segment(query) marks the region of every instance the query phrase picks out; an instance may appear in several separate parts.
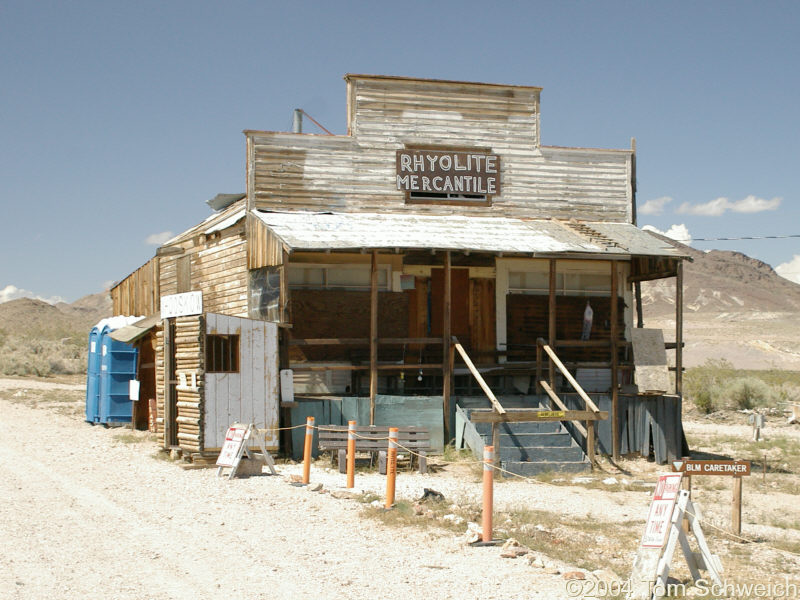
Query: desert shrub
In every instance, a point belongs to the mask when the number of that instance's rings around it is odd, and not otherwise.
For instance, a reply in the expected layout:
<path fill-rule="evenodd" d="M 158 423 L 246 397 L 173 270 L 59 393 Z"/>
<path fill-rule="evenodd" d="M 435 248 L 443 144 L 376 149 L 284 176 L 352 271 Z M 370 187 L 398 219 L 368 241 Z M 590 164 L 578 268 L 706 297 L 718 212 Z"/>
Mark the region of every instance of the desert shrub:
<path fill-rule="evenodd" d="M 737 410 L 750 409 L 771 404 L 774 400 L 775 395 L 771 387 L 763 381 L 755 377 L 746 377 L 732 380 L 725 388 L 724 393 L 727 407 Z"/>
<path fill-rule="evenodd" d="M 37 340 L 22 336 L 9 335 L 0 349 L 0 374 L 4 375 L 27 376 L 47 376 L 53 374 L 73 374 L 85 372 L 87 348 L 64 341 L 48 340 Z"/>
<path fill-rule="evenodd" d="M 787 382 L 785 382 L 774 388 L 778 403 L 788 403 L 793 404 L 800 403 L 800 386 Z"/>
<path fill-rule="evenodd" d="M 701 366 L 688 369 L 684 379 L 684 393 L 695 405 L 700 412 L 707 414 L 722 408 L 721 398 L 726 382 L 735 376 L 735 370 L 732 364 L 724 359 L 709 359 Z"/>

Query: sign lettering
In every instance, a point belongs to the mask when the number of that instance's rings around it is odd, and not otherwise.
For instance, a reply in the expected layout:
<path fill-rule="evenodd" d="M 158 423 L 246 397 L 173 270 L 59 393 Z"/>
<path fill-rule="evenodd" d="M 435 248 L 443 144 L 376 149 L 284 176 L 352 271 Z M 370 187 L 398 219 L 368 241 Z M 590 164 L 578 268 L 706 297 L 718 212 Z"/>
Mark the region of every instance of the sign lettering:
<path fill-rule="evenodd" d="M 675 472 L 680 472 L 689 475 L 722 475 L 738 477 L 751 475 L 751 461 L 739 460 L 696 460 L 684 459 L 673 461 L 671 469 Z"/>
<path fill-rule="evenodd" d="M 561 418 L 565 416 L 565 411 L 539 411 L 536 413 L 538 418 Z"/>
<path fill-rule="evenodd" d="M 462 194 L 492 196 L 500 193 L 500 159 L 499 155 L 476 152 L 461 152 L 426 150 L 398 150 L 396 154 L 396 177 L 397 189 L 411 193 Z"/>
<path fill-rule="evenodd" d="M 661 548 L 666 540 L 674 507 L 680 488 L 681 474 L 660 475 L 654 494 L 641 544 L 642 548 Z"/>
<path fill-rule="evenodd" d="M 186 316 L 202 314 L 203 310 L 202 301 L 202 292 L 198 291 L 184 293 L 162 296 L 160 304 L 161 318 L 163 319 L 181 316 Z"/>

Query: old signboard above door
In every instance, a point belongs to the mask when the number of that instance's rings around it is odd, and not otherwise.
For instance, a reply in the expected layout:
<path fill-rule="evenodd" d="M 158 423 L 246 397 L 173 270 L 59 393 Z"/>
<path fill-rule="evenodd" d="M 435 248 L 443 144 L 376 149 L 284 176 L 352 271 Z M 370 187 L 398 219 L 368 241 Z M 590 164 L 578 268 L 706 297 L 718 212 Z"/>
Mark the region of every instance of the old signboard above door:
<path fill-rule="evenodd" d="M 202 292 L 198 291 L 188 292 L 161 296 L 160 301 L 160 306 L 161 318 L 164 319 L 175 317 L 202 314 L 203 310 L 202 299 Z"/>
<path fill-rule="evenodd" d="M 500 193 L 500 159 L 498 155 L 480 151 L 461 151 L 418 149 L 397 150 L 396 157 L 396 181 L 398 190 L 405 191 L 409 202 L 435 202 L 484 204 L 491 202 L 491 197 Z"/>

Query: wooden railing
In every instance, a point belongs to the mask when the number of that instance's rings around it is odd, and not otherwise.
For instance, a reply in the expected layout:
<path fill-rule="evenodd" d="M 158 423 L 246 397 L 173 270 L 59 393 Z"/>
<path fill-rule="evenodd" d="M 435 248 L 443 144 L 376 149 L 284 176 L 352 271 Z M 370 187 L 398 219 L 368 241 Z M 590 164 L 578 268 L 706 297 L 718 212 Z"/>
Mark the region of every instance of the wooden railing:
<path fill-rule="evenodd" d="M 586 442 L 586 452 L 590 462 L 595 463 L 595 421 L 608 419 L 608 413 L 599 410 L 599 409 L 558 357 L 553 349 L 544 339 L 540 338 L 537 341 L 537 370 L 536 377 L 537 387 L 541 387 L 551 400 L 551 408 L 558 409 L 566 414 L 580 411 L 570 411 L 554 391 L 554 367 L 558 369 L 583 400 L 586 418 L 582 426 L 575 415 L 572 415 L 574 419 L 563 419 L 567 420 L 575 420 L 575 427 L 584 435 Z M 551 365 L 549 382 L 543 379 L 542 375 L 543 353 L 547 355 Z"/>

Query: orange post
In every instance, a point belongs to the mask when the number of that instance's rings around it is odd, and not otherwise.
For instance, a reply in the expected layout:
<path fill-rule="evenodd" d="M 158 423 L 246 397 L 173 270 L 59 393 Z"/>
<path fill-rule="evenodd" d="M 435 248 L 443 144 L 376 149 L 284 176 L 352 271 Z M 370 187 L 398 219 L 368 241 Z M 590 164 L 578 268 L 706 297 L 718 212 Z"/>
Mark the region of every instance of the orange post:
<path fill-rule="evenodd" d="M 484 446 L 483 475 L 483 496 L 482 519 L 482 542 L 492 542 L 493 484 L 493 476 L 494 446 Z"/>
<path fill-rule="evenodd" d="M 398 428 L 394 427 L 389 427 L 389 440 L 387 456 L 387 476 L 386 499 L 385 508 L 390 509 L 394 503 L 395 493 L 396 468 L 397 462 L 398 436 Z"/>
<path fill-rule="evenodd" d="M 310 479 L 310 468 L 312 451 L 312 447 L 314 423 L 314 417 L 307 417 L 305 442 L 304 445 L 303 476 L 302 484 L 308 484 Z"/>
<path fill-rule="evenodd" d="M 356 427 L 356 420 L 352 420 L 348 422 L 347 462 L 347 488 L 354 488 L 354 482 L 355 454 L 356 448 L 356 439 L 355 435 Z"/>

